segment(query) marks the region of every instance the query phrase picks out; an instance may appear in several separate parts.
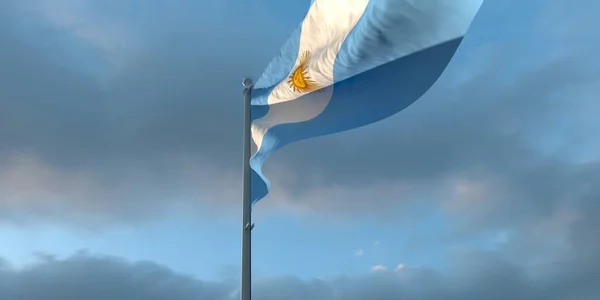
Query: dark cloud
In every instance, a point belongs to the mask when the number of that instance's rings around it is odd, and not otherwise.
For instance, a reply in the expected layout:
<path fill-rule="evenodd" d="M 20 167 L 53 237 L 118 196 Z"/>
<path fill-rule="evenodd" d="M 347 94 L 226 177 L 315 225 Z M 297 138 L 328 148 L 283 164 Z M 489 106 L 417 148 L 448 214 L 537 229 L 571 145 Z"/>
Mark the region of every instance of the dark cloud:
<path fill-rule="evenodd" d="M 599 148 L 593 144 L 594 134 L 584 135 L 587 142 L 573 143 L 572 137 L 586 131 L 591 126 L 576 118 L 599 91 L 600 79 L 595 72 L 595 64 L 585 67 L 586 59 L 568 54 L 533 67 L 506 81 L 499 74 L 506 74 L 512 53 L 499 50 L 489 63 L 491 72 L 487 71 L 461 84 L 459 88 L 439 87 L 411 108 L 393 119 L 364 129 L 316 140 L 303 142 L 283 150 L 267 168 L 277 169 L 282 165 L 299 177 L 286 181 L 277 172 L 273 177 L 295 201 L 300 201 L 318 211 L 383 211 L 382 207 L 393 208 L 405 202 L 447 202 L 453 197 L 447 186 L 464 182 L 481 185 L 483 190 L 478 203 L 471 204 L 469 218 L 479 218 L 464 226 L 476 228 L 484 222 L 496 225 L 516 225 L 531 218 L 548 216 L 561 206 L 576 200 L 574 193 L 597 181 L 598 175 L 586 171 L 587 165 L 575 161 L 569 152 L 579 147 Z M 343 187 L 353 191 L 362 186 L 370 192 L 353 197 L 352 193 L 319 197 L 307 187 Z M 515 53 L 527 46 L 519 42 L 495 46 L 500 49 L 515 48 Z M 399 185 L 397 190 L 385 189 L 380 183 Z M 568 90 L 580 92 L 570 92 L 568 98 L 561 96 Z M 395 209 L 392 218 L 401 216 Z"/>
<path fill-rule="evenodd" d="M 11 300 L 28 300 L 45 299 L 49 300 L 88 299 L 174 299 L 225 299 L 231 288 L 230 284 L 226 284 L 200 281 L 186 275 L 178 274 L 163 266 L 150 262 L 129 263 L 118 258 L 90 256 L 84 253 L 80 253 L 61 261 L 51 256 L 41 256 L 38 263 L 25 269 L 17 271 L 9 268 L 0 269 L 0 295 L 2 299 Z"/>
<path fill-rule="evenodd" d="M 462 53 L 443 76 L 441 82 L 412 107 L 390 119 L 359 130 L 303 142 L 284 149 L 267 164 L 266 172 L 273 174 L 275 188 L 283 186 L 281 194 L 272 195 L 274 200 L 288 192 L 290 200 L 317 211 L 365 213 L 387 211 L 393 220 L 416 212 L 407 206 L 415 203 L 436 203 L 462 211 L 459 218 L 466 229 L 486 229 L 490 226 L 516 228 L 539 218 L 548 218 L 564 207 L 578 201 L 580 192 L 598 180 L 599 175 L 588 171 L 588 164 L 582 164 L 577 149 L 599 149 L 596 140 L 598 127 L 589 118 L 597 109 L 595 97 L 600 91 L 600 79 L 596 71 L 600 64 L 594 53 L 600 49 L 600 40 L 588 34 L 589 15 L 576 9 L 560 10 L 561 4 L 548 5 L 526 18 L 503 19 L 500 26 L 495 16 L 508 16 L 515 8 L 505 8 L 488 1 L 482 10 L 471 39 L 466 39 Z M 470 183 L 480 188 L 480 194 L 461 206 L 454 199 L 452 184 Z M 333 188 L 339 190 L 347 189 L 348 193 L 331 194 L 323 191 Z M 525 1 L 524 6 L 534 5 L 534 1 Z M 566 35 L 563 28 L 569 28 L 572 35 Z M 356 193 L 362 187 L 369 192 Z M 506 28 L 522 28 L 518 32 Z M 387 188 L 381 183 L 390 185 L 396 188 Z M 545 26 L 551 18 L 554 22 Z"/>
<path fill-rule="evenodd" d="M 255 278 L 254 298 L 266 300 L 287 299 L 387 300 L 406 299 L 441 300 L 475 300 L 482 299 L 505 300 L 517 299 L 540 300 L 597 300 L 600 290 L 596 283 L 600 278 L 600 260 L 597 255 L 600 245 L 595 238 L 598 222 L 596 217 L 600 210 L 597 199 L 600 194 L 589 194 L 589 199 L 582 204 L 586 209 L 583 215 L 569 226 L 567 247 L 556 253 L 552 260 L 527 266 L 508 259 L 502 253 L 467 250 L 456 251 L 450 259 L 451 265 L 442 272 L 432 269 L 406 267 L 400 271 L 383 271 L 357 276 L 342 276 L 327 278 L 301 279 L 294 277 Z M 26 267 L 16 269 L 7 264 L 0 264 L 0 298 L 7 300 L 130 299 L 180 300 L 191 299 L 222 300 L 239 299 L 236 290 L 239 281 L 234 278 L 212 281 L 204 281 L 172 270 L 152 262 L 129 262 L 119 258 L 95 255 L 83 251 L 63 259 L 47 255 L 38 255 L 37 262 Z"/>
<path fill-rule="evenodd" d="M 145 165 L 152 169 L 167 165 L 178 155 L 189 155 L 201 157 L 208 161 L 217 161 L 219 168 L 238 168 L 241 129 L 241 78 L 245 75 L 258 75 L 272 54 L 255 45 L 260 44 L 266 49 L 276 49 L 281 42 L 284 29 L 274 30 L 272 37 L 246 32 L 215 18 L 205 20 L 178 7 L 164 7 L 170 14 L 159 20 L 153 14 L 162 7 L 149 5 L 147 14 L 117 29 L 125 31 L 138 30 L 143 24 L 147 31 L 137 32 L 141 37 L 122 47 L 122 51 L 107 53 L 92 47 L 74 30 L 39 21 L 26 28 L 10 18 L 0 32 L 7 47 L 3 47 L 0 57 L 3 66 L 1 75 L 2 121 L 2 150 L 5 159 L 11 152 L 26 150 L 55 167 L 72 170 L 106 171 L 112 175 L 127 166 L 139 167 Z M 88 1 L 91 7 L 99 9 L 94 14 L 106 14 L 117 21 L 126 18 L 127 7 L 117 5 L 118 1 Z M 206 6 L 199 16 L 221 13 L 226 3 Z M 233 10 L 231 17 L 240 17 L 239 24 L 248 21 L 241 11 Z M 112 65 L 113 56 L 124 57 L 118 66 Z M 207 29 L 206 21 L 219 28 L 219 32 Z M 269 23 L 255 22 L 257 28 L 275 25 Z M 165 22 L 178 17 L 183 19 L 167 26 Z M 80 61 L 69 55 L 77 52 L 83 57 Z M 189 24 L 192 17 L 199 22 Z M 24 16 L 33 19 L 35 15 L 29 14 Z M 246 5 L 237 5 L 241 10 Z"/>
<path fill-rule="evenodd" d="M 177 6 L 148 6 L 142 17 L 128 18 L 128 7 L 115 1 L 91 2 L 94 14 L 88 17 L 98 24 L 124 24 L 120 30 L 132 32 L 130 39 L 117 39 L 116 53 L 83 39 L 76 26 L 59 26 L 22 11 L 16 0 L 0 3 L 0 220 L 31 221 L 32 218 L 106 222 L 114 219 L 138 220 L 188 203 L 221 204 L 238 201 L 240 176 L 241 103 L 239 79 L 246 74 L 257 76 L 296 24 L 280 22 L 282 16 L 270 19 L 261 10 L 224 1 L 198 11 Z M 594 179 L 585 175 L 585 167 L 573 162 L 566 153 L 574 148 L 572 138 L 578 136 L 578 147 L 587 147 L 590 125 L 568 118 L 581 115 L 594 101 L 590 95 L 598 93 L 597 38 L 592 34 L 594 17 L 582 5 L 567 12 L 561 4 L 539 5 L 547 8 L 534 13 L 524 13 L 529 8 L 543 2 L 537 0 L 524 1 L 522 15 L 526 18 L 508 18 L 516 7 L 487 1 L 459 60 L 454 63 L 445 76 L 447 81 L 400 115 L 375 125 L 343 134 L 293 144 L 267 162 L 266 172 L 273 180 L 275 191 L 260 207 L 284 201 L 287 205 L 328 212 L 334 209 L 360 213 L 393 211 L 391 219 L 397 218 L 397 205 L 431 199 L 452 204 L 447 185 L 462 181 L 485 187 L 482 197 L 488 199 L 476 208 L 480 220 L 466 220 L 466 227 L 485 221 L 496 225 L 547 215 L 573 197 L 569 193 Z M 214 17 L 228 8 L 239 23 Z M 269 17 L 285 9 L 264 2 Z M 253 30 L 243 30 L 238 24 L 252 24 Z"/>
<path fill-rule="evenodd" d="M 486 2 L 478 29 L 466 42 L 465 49 L 446 75 L 446 83 L 438 86 L 408 110 L 383 122 L 356 131 L 295 144 L 275 155 L 265 169 L 275 183 L 274 194 L 259 205 L 261 209 L 278 202 L 315 211 L 387 214 L 392 221 L 419 212 L 396 207 L 416 203 L 438 205 L 459 225 L 457 234 L 479 230 L 505 230 L 512 237 L 492 252 L 457 250 L 445 271 L 407 267 L 400 272 L 381 272 L 361 276 L 303 280 L 293 277 L 255 279 L 255 299 L 422 300 L 520 299 L 535 300 L 591 300 L 600 298 L 600 240 L 596 239 L 600 225 L 600 166 L 597 160 L 597 97 L 600 87 L 597 56 L 600 46 L 596 29 L 595 1 L 587 0 L 574 5 L 568 1 L 521 1 L 524 10 L 533 6 L 544 7 L 536 14 L 520 13 L 514 4 Z M 110 223 L 160 217 L 160 212 L 197 202 L 220 204 L 238 200 L 241 131 L 240 78 L 246 74 L 257 76 L 295 24 L 282 23 L 283 17 L 257 19 L 250 5 L 225 3 L 201 11 L 168 6 L 132 22 L 133 40 L 111 53 L 75 34 L 72 27 L 59 26 L 23 11 L 16 1 L 1 1 L 0 10 L 0 220 L 28 224 L 34 221 L 60 221 Z M 18 270 L 0 258 L 0 300 L 138 299 L 196 299 L 235 300 L 237 280 L 203 281 L 150 262 L 133 263 L 117 258 L 81 253 L 62 259 L 42 255 L 35 264 Z M 126 19 L 122 2 L 100 1 L 101 5 L 90 19 L 105 25 L 99 18 L 105 13 Z M 241 23 L 256 26 L 251 33 L 214 16 L 228 8 Z M 286 9 L 263 2 L 272 15 Z M 268 27 L 271 37 L 262 34 Z"/>
<path fill-rule="evenodd" d="M 77 218 L 79 211 L 92 212 L 90 218 L 106 222 L 115 218 L 136 219 L 146 213 L 154 213 L 168 198 L 170 205 L 176 205 L 177 199 L 219 198 L 228 201 L 232 190 L 238 191 L 241 139 L 241 78 L 245 75 L 257 75 L 272 56 L 266 49 L 277 49 L 291 29 L 278 23 L 256 22 L 247 4 L 238 4 L 229 17 L 240 19 L 232 25 L 214 14 L 223 14 L 231 3 L 203 4 L 203 10 L 193 13 L 175 6 L 162 7 L 149 4 L 147 14 L 117 29 L 123 31 L 146 29 L 135 33 L 130 44 L 122 45 L 121 51 L 111 52 L 88 41 L 86 33 L 110 29 L 95 27 L 124 21 L 127 8 L 114 1 L 103 2 L 89 1 L 92 11 L 74 12 L 82 23 L 56 23 L 20 6 L 16 0 L 1 3 L 0 38 L 4 45 L 0 50 L 0 145 L 1 184 L 0 203 L 4 220 L 20 221 L 30 215 L 38 219 L 54 219 L 58 211 L 62 220 Z M 92 36 L 101 44 L 124 43 L 109 36 Z M 72 10 L 65 8 L 58 17 L 70 20 Z M 248 31 L 238 25 L 251 22 L 258 31 Z M 265 27 L 271 27 L 272 36 L 261 35 Z M 69 3 L 57 2 L 58 10 Z M 91 27 L 81 35 L 77 29 Z M 22 19 L 31 20 L 24 25 Z"/>

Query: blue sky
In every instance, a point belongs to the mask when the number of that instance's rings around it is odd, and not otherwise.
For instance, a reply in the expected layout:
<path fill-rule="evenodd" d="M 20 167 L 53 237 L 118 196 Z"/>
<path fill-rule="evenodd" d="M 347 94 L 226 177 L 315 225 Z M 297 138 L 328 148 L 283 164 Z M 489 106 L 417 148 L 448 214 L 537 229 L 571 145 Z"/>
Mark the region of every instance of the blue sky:
<path fill-rule="evenodd" d="M 254 235 L 254 256 L 255 270 L 258 276 L 295 275 L 303 277 L 336 275 L 341 272 L 353 274 L 368 272 L 372 266 L 381 264 L 393 268 L 400 264 L 411 264 L 417 266 L 439 266 L 443 263 L 445 226 L 443 215 L 433 213 L 418 220 L 394 224 L 380 224 L 371 220 L 326 221 L 322 216 L 300 218 L 292 213 L 264 215 L 258 212 L 255 217 L 258 225 Z M 180 271 L 208 278 L 237 275 L 240 245 L 239 227 L 232 216 L 217 220 L 203 221 L 189 213 L 177 213 L 158 220 L 135 226 L 121 226 L 97 232 L 90 232 L 62 226 L 46 226 L 34 228 L 24 228 L 6 227 L 2 229 L 3 243 L 2 256 L 19 265 L 31 263 L 36 252 L 67 256 L 81 249 L 124 257 L 133 260 L 154 260 L 168 265 Z"/>
<path fill-rule="evenodd" d="M 390 119 L 346 133 L 300 142 L 279 151 L 264 169 L 273 182 L 273 192 L 255 207 L 253 262 L 258 294 L 263 299 L 301 295 L 318 299 L 399 299 L 401 295 L 418 299 L 441 299 L 424 287 L 438 287 L 448 299 L 477 299 L 494 293 L 500 299 L 591 299 L 600 292 L 589 283 L 600 277 L 600 262 L 594 254 L 598 206 L 598 137 L 599 47 L 595 1 L 488 1 L 483 6 L 456 57 L 438 83 L 417 103 Z M 240 260 L 241 132 L 241 78 L 247 75 L 257 77 L 307 11 L 309 1 L 242 0 L 162 2 L 158 1 L 24 0 L 0 3 L 0 39 L 7 41 L 0 50 L 0 276 L 8 282 L 47 282 L 42 272 L 50 268 L 65 279 L 64 290 L 77 294 L 70 268 L 98 263 L 106 268 L 84 268 L 88 277 L 117 276 L 148 267 L 164 279 L 140 278 L 136 288 L 95 284 L 93 288 L 113 289 L 116 299 L 137 299 L 144 289 L 167 281 L 190 288 L 156 290 L 156 299 L 188 299 L 226 299 L 234 291 Z M 0 283 L 0 294 L 11 300 L 15 289 Z M 41 299 L 29 294 L 19 300 Z M 151 265 L 135 265 L 136 261 L 149 261 Z M 388 271 L 372 271 L 383 265 Z M 57 255 L 54 260 L 39 255 Z"/>

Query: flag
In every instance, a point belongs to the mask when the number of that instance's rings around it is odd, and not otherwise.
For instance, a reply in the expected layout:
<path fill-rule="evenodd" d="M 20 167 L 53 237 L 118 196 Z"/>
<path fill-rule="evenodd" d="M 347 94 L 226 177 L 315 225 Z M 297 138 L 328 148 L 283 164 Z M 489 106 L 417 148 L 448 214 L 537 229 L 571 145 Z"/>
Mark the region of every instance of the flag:
<path fill-rule="evenodd" d="M 252 93 L 251 104 L 251 135 L 256 149 L 250 161 L 251 173 L 251 197 L 253 205 L 268 194 L 270 183 L 262 171 L 263 164 L 270 154 L 281 147 L 296 141 L 341 132 L 373 123 L 391 116 L 407 107 L 421 97 L 435 82 L 449 63 L 484 0 L 313 0 L 305 17 L 257 81 Z"/>

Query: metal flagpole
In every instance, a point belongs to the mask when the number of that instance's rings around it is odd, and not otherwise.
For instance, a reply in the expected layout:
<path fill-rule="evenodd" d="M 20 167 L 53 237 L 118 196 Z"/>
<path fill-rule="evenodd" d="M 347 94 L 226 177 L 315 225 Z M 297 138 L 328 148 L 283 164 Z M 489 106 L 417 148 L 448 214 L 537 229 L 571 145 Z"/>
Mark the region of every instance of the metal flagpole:
<path fill-rule="evenodd" d="M 251 231 L 254 226 L 251 220 L 251 196 L 250 165 L 249 165 L 251 149 L 251 115 L 250 111 L 251 107 L 250 103 L 253 84 L 251 78 L 244 78 L 242 82 L 244 99 L 244 116 L 243 149 L 243 184 L 242 235 L 242 246 L 241 269 L 241 281 L 240 300 L 251 300 Z"/>

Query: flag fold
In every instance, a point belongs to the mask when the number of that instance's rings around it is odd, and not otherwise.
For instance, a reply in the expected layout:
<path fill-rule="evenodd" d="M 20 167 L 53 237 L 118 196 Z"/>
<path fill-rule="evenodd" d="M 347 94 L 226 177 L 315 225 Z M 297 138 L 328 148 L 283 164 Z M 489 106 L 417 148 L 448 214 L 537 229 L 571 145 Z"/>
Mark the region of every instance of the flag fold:
<path fill-rule="evenodd" d="M 417 100 L 435 83 L 450 61 L 462 40 L 481 5 L 484 0 L 314 0 L 302 22 L 283 46 L 256 83 L 252 93 L 251 108 L 252 121 L 251 134 L 256 150 L 250 161 L 252 204 L 267 196 L 271 184 L 262 171 L 263 164 L 271 153 L 288 144 L 301 140 L 349 130 L 373 123 L 386 118 L 404 109 Z"/>

